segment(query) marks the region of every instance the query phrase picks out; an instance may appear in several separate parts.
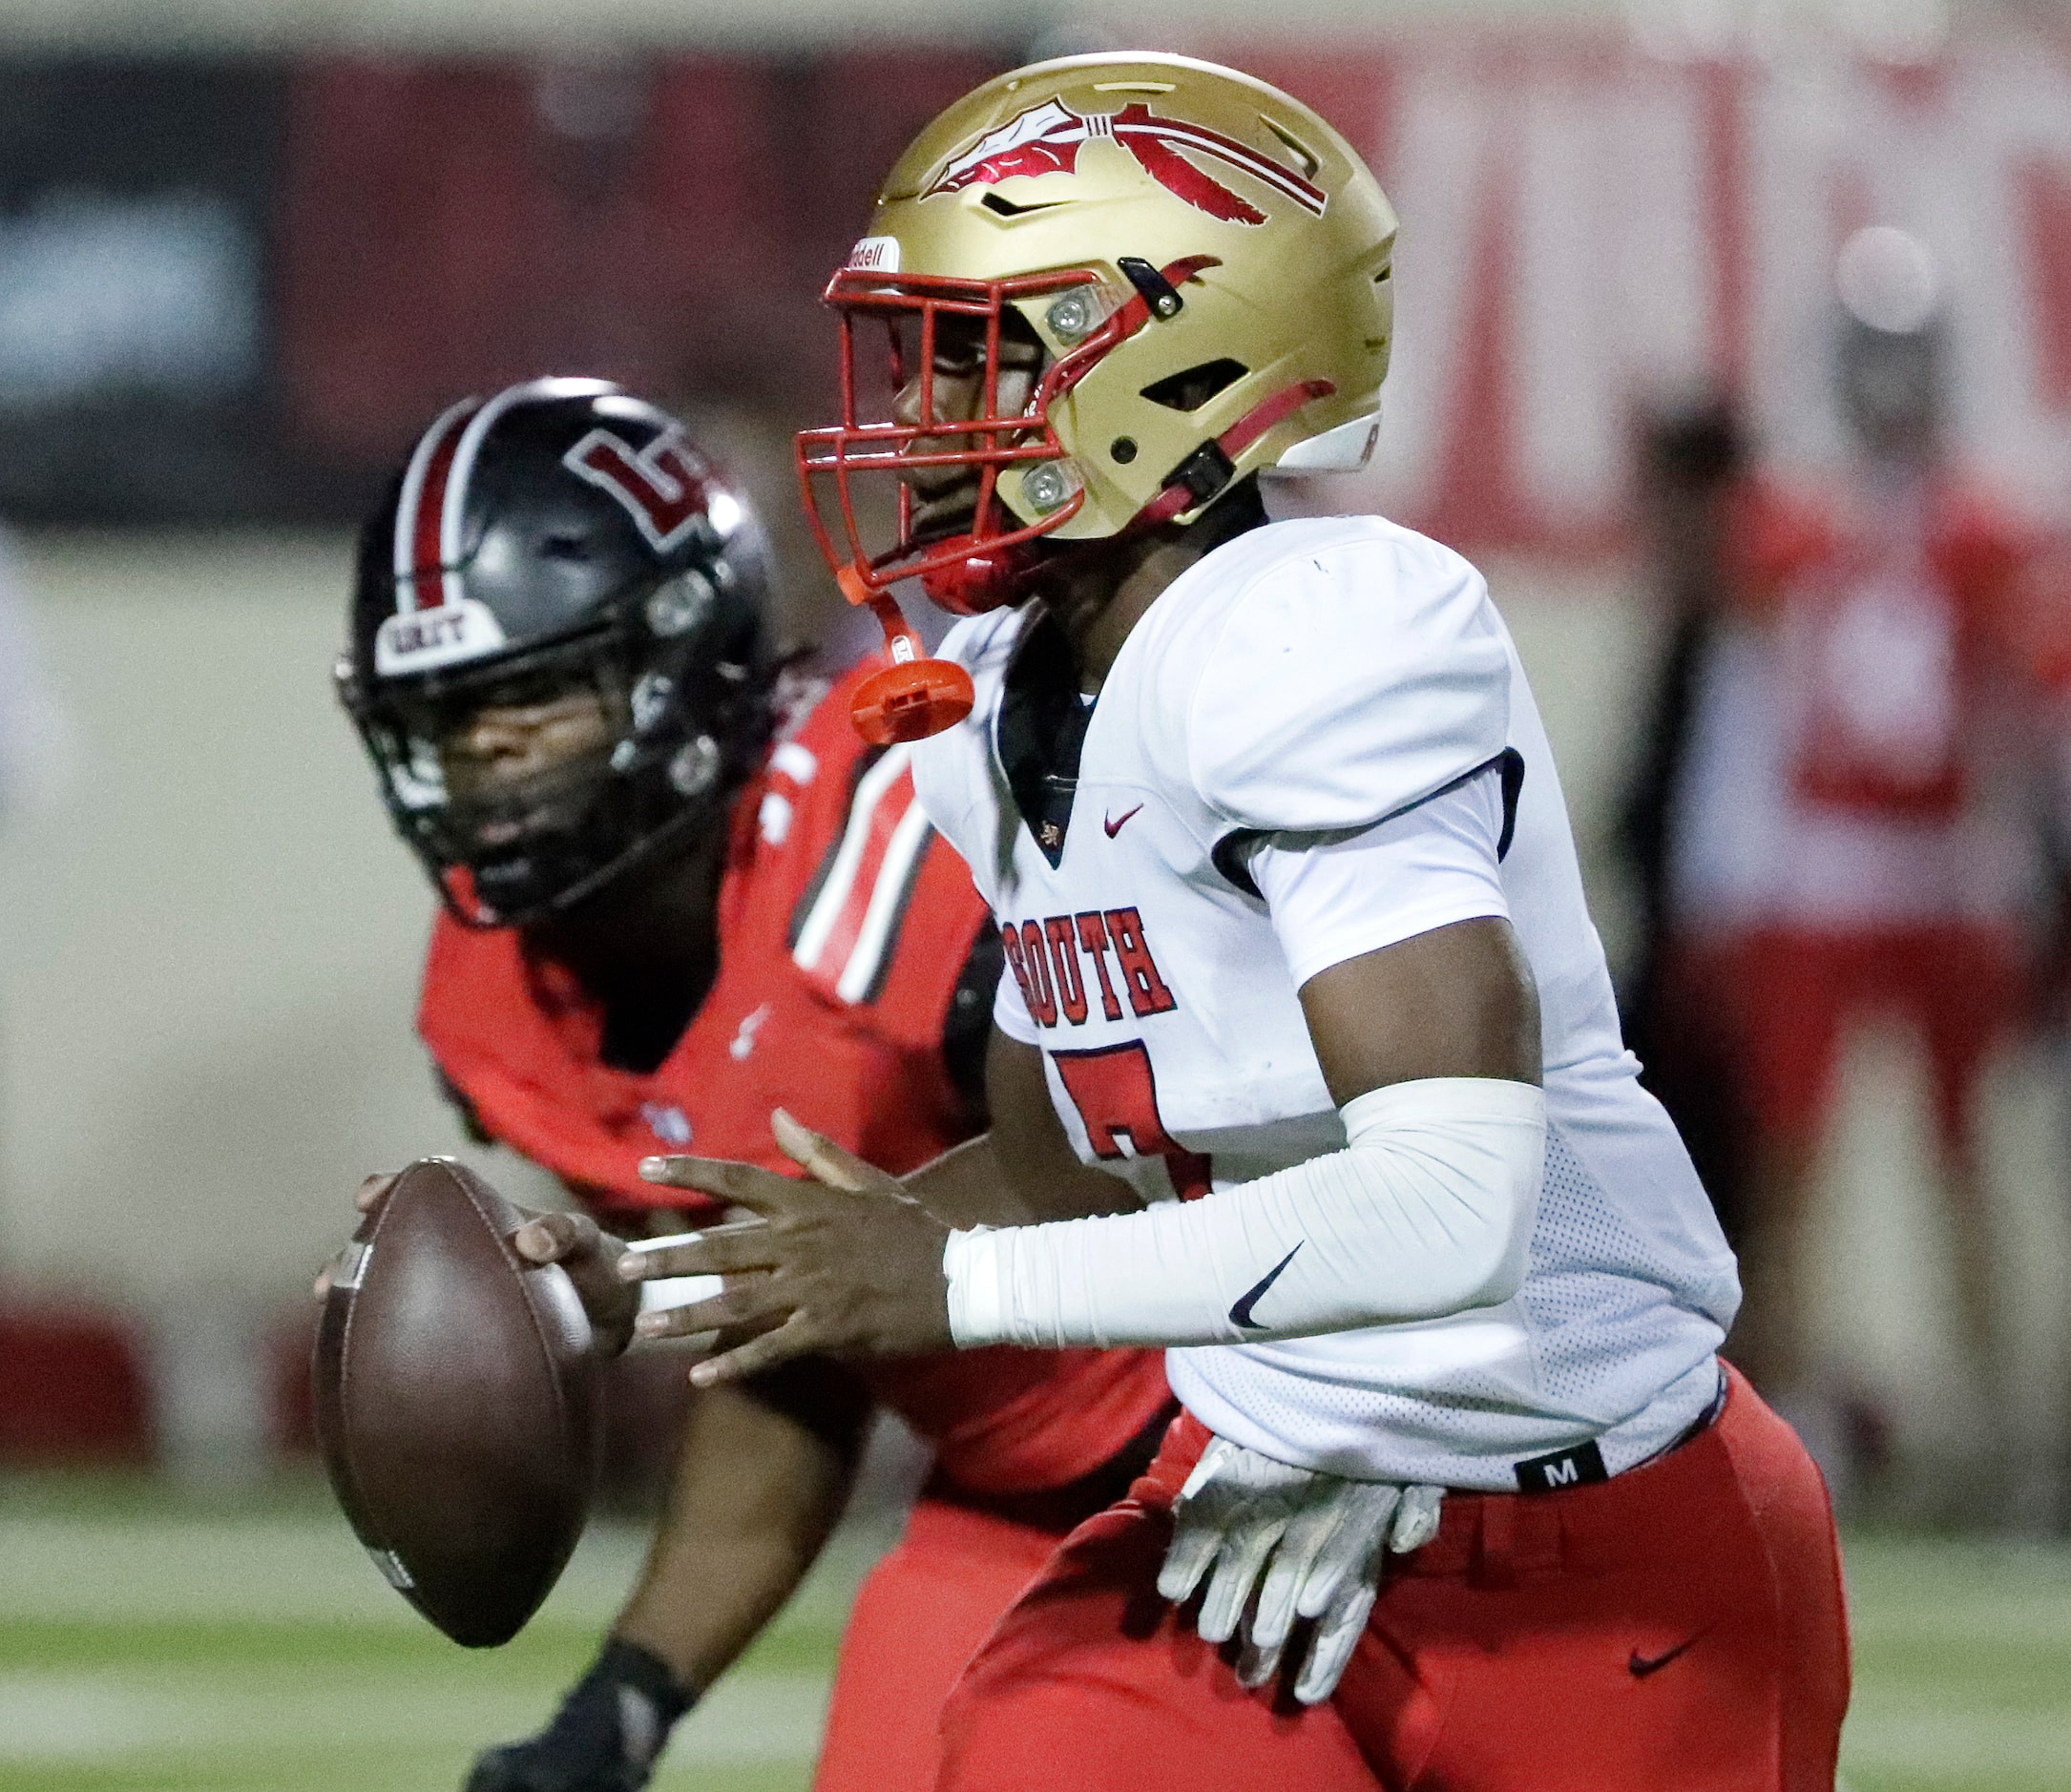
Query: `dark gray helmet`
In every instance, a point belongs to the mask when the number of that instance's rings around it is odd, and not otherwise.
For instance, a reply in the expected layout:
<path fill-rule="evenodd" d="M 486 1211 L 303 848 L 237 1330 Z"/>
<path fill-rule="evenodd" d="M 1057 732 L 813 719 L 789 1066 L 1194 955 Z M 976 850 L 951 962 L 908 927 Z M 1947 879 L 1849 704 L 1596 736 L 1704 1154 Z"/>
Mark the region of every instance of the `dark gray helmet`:
<path fill-rule="evenodd" d="M 337 668 L 340 696 L 372 755 L 388 812 L 456 917 L 471 926 L 513 926 L 571 906 L 663 846 L 724 821 L 728 801 L 757 763 L 768 739 L 775 663 L 764 623 L 769 575 L 765 536 L 742 492 L 711 465 L 670 413 L 600 380 L 541 379 L 454 406 L 430 426 L 362 533 L 347 650 Z M 554 701 L 574 693 L 595 693 L 609 721 L 600 749 L 486 795 L 450 790 L 442 744 L 483 708 Z"/>

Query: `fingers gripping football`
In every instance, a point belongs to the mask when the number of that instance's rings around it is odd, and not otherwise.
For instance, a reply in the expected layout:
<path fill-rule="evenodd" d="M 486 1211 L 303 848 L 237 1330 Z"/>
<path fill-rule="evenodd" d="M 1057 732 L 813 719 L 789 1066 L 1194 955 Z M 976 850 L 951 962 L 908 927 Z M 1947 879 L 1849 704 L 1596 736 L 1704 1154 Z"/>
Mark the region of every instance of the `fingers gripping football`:
<path fill-rule="evenodd" d="M 363 1179 L 354 1196 L 355 1211 L 363 1217 L 372 1216 L 383 1203 L 402 1172 L 371 1173 Z M 315 1279 L 312 1289 L 313 1299 L 321 1305 L 328 1295 L 344 1254 L 340 1253 L 325 1262 Z"/>
<path fill-rule="evenodd" d="M 623 1247 L 619 1240 L 603 1233 L 589 1216 L 574 1212 L 526 1213 L 525 1221 L 509 1236 L 512 1248 L 525 1261 L 541 1266 L 557 1263 L 566 1271 L 589 1318 L 599 1348 L 607 1354 L 621 1352 L 630 1340 L 638 1299 L 613 1271 Z M 364 1219 L 377 1216 L 403 1172 L 367 1175 L 354 1193 L 355 1209 Z M 344 1254 L 327 1261 L 316 1277 L 312 1292 L 320 1303 L 328 1296 Z"/>
<path fill-rule="evenodd" d="M 1328 1698 L 1344 1672 L 1376 1597 L 1384 1554 L 1419 1548 L 1436 1532 L 1442 1489 L 1348 1481 L 1282 1464 L 1218 1437 L 1203 1453 L 1174 1507 L 1174 1533 L 1158 1584 L 1162 1596 L 1182 1604 L 1207 1581 L 1196 1627 L 1203 1639 L 1220 1645 L 1245 1630 L 1237 1675 L 1245 1686 L 1261 1686 L 1279 1670 L 1298 1618 L 1315 1622 L 1293 1689 L 1299 1701 L 1315 1704 Z"/>
<path fill-rule="evenodd" d="M 657 1338 L 743 1327 L 760 1328 L 759 1335 L 695 1366 L 691 1379 L 704 1386 L 750 1375 L 800 1355 L 903 1353 L 951 1344 L 941 1255 L 948 1231 L 907 1196 L 899 1182 L 779 1112 L 772 1117 L 777 1142 L 806 1175 L 784 1177 L 746 1164 L 685 1156 L 648 1158 L 640 1172 L 650 1182 L 700 1191 L 749 1211 L 754 1220 L 721 1227 L 621 1258 L 617 1272 L 629 1281 L 707 1274 L 722 1277 L 722 1292 L 713 1299 L 640 1318 L 639 1334 Z"/>
<path fill-rule="evenodd" d="M 624 1249 L 621 1240 L 603 1233 L 588 1215 L 575 1212 L 554 1212 L 534 1216 L 512 1235 L 511 1243 L 519 1256 L 535 1264 L 558 1263 L 570 1278 L 596 1330 L 600 1345 L 612 1355 L 623 1350 L 631 1339 L 638 1297 L 615 1272 L 615 1263 Z"/>

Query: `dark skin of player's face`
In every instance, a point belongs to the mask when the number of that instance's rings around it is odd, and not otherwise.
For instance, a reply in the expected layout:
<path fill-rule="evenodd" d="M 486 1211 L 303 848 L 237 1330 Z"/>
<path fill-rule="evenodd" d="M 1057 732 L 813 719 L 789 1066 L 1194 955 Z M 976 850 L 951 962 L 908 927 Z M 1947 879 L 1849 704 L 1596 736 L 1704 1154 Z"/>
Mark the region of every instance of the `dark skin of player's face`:
<path fill-rule="evenodd" d="M 1047 562 L 1035 588 L 1064 629 L 1078 664 L 1082 690 L 1096 695 L 1124 638 L 1160 593 L 1184 570 L 1227 537 L 1227 529 L 1212 512 L 1186 529 L 1175 527 L 1109 543 L 1038 544 Z M 893 403 L 894 421 L 910 427 L 928 421 L 970 422 L 985 410 L 984 326 L 980 319 L 946 317 L 938 324 L 930 416 L 919 378 L 909 381 Z M 932 530 L 968 526 L 980 479 L 975 469 L 925 467 L 901 475 L 916 496 L 914 531 L 925 540 Z M 1015 415 L 1026 407 L 1043 369 L 1041 344 L 1015 314 L 1004 322 L 995 401 L 998 415 Z M 921 438 L 918 449 L 968 448 L 966 437 Z"/>
<path fill-rule="evenodd" d="M 753 1221 L 713 1229 L 697 1243 L 620 1260 L 627 1278 L 717 1272 L 727 1279 L 719 1299 L 639 1321 L 643 1335 L 669 1336 L 724 1327 L 760 1328 L 759 1334 L 691 1371 L 700 1386 L 718 1386 L 805 1353 L 904 1353 L 951 1345 L 942 1256 L 952 1225 L 1015 1224 L 1127 1209 L 1137 1203 L 1126 1184 L 1080 1163 L 1050 1101 L 1041 1051 L 994 1035 L 987 1077 L 993 1130 L 905 1179 L 890 1177 L 780 1112 L 772 1117 L 776 1139 L 807 1178 L 782 1177 L 751 1166 L 683 1156 L 650 1159 L 641 1173 L 655 1182 L 710 1193 L 758 1216 Z M 1312 1044 L 1335 1102 L 1398 1082 L 1466 1075 L 1538 1084 L 1541 1067 L 1538 997 L 1529 968 L 1508 921 L 1486 918 L 1443 927 L 1325 969 L 1299 991 Z M 1069 640 L 1082 690 L 1097 695 L 1130 632 L 1174 579 L 1228 537 L 1214 511 L 1186 529 L 1176 526 L 1108 544 L 1053 550 L 1036 590 Z M 937 388 L 937 416 L 973 415 L 981 385 L 974 371 L 956 388 Z"/>
<path fill-rule="evenodd" d="M 931 395 L 917 375 L 899 391 L 892 406 L 893 421 L 903 426 L 970 422 L 985 413 L 983 325 L 972 318 L 945 317 L 937 325 Z M 901 475 L 915 496 L 913 526 L 916 538 L 925 541 L 970 527 L 980 480 L 975 469 L 952 467 L 914 467 Z M 1001 345 L 1000 368 L 994 395 L 998 415 L 1017 415 L 1027 406 L 1041 368 L 1041 348 L 1032 334 L 1010 334 Z M 919 438 L 914 451 L 953 450 L 971 446 L 968 437 L 947 435 Z"/>
<path fill-rule="evenodd" d="M 676 1042 L 709 989 L 718 968 L 717 897 L 724 857 L 724 829 L 718 826 L 608 884 L 574 909 L 529 924 L 523 930 L 530 946 L 572 969 L 606 1013 L 606 1057 L 632 1070 L 651 1069 Z M 618 730 L 596 691 L 584 689 L 532 702 L 484 705 L 440 740 L 441 768 L 455 798 L 492 797 L 513 792 L 558 767 L 596 758 L 608 750 Z"/>
<path fill-rule="evenodd" d="M 612 721 L 597 692 L 581 690 L 536 702 L 483 705 L 441 740 L 439 759 L 451 794 L 458 800 L 506 793 L 556 767 L 607 751 L 615 735 Z"/>

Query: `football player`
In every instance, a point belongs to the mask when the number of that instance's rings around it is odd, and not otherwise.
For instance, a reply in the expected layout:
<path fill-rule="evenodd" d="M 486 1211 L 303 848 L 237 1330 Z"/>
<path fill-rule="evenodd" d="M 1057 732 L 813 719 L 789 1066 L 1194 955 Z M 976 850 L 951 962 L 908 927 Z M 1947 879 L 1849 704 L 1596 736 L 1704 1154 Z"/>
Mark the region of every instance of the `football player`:
<path fill-rule="evenodd" d="M 980 1064 L 999 948 L 964 865 L 931 830 L 914 799 L 908 745 L 867 749 L 849 723 L 850 692 L 879 669 L 869 660 L 821 696 L 782 672 L 765 629 L 767 557 L 751 507 L 660 408 L 601 382 L 559 378 L 457 404 L 428 429 L 364 537 L 340 691 L 371 756 L 390 815 L 443 899 L 427 962 L 419 1030 L 469 1127 L 551 1169 L 617 1237 L 679 1228 L 685 1198 L 638 1178 L 644 1154 L 691 1144 L 784 1171 L 767 1118 L 780 1102 L 861 1155 L 908 1170 L 981 1127 Z M 664 1516 L 638 1582 L 592 1666 L 541 1735 L 481 1758 L 470 1792 L 622 1792 L 644 1783 L 669 1730 L 791 1593 L 842 1510 L 869 1407 L 889 1405 L 934 1447 L 934 1471 L 896 1549 L 867 1581 L 847 1632 L 816 1785 L 844 1792 L 922 1791 L 937 1773 L 937 1710 L 958 1669 L 1063 1534 L 1119 1494 L 1149 1459 L 1171 1405 L 1156 1353 L 998 1350 L 839 1366 L 817 1361 L 696 1398 L 681 1440 Z M 595 1268 L 599 1232 L 585 1217 L 557 1214 L 517 1235 L 535 1259 Z M 1318 1761 L 1357 1763 L 1343 1732 L 1314 1725 Z"/>
<path fill-rule="evenodd" d="M 1716 971 L 1711 1006 L 1737 1043 L 1754 1148 L 1744 1257 L 1748 1298 L 1732 1341 L 1733 1355 L 1806 1438 L 1840 1492 L 1851 1466 L 1849 1406 L 1808 1324 L 1810 1220 L 1847 1036 L 1868 1017 L 1893 1017 L 1915 1034 L 1929 1077 L 1957 1333 L 1969 1358 L 1977 1459 L 2000 1466 L 2015 1453 L 1999 1251 L 1977 1124 L 1981 1075 L 2021 1021 L 2023 948 L 2033 886 L 2019 745 L 2026 730 L 2021 592 L 2034 569 L 2037 543 L 1955 456 L 1947 428 L 1951 346 L 1936 269 L 1923 243 L 1886 226 L 1851 236 L 1837 260 L 1836 399 L 1856 452 L 1847 476 L 1828 490 L 1744 481 L 1726 512 L 1733 595 L 1699 691 L 1678 798 L 1686 822 L 1670 868 L 1678 903 Z"/>
<path fill-rule="evenodd" d="M 991 1134 L 901 1182 L 785 1115 L 779 1136 L 811 1183 L 684 1154 L 657 1159 L 651 1177 L 730 1199 L 763 1217 L 620 1265 L 626 1275 L 722 1274 L 722 1293 L 642 1327 L 766 1326 L 693 1372 L 711 1387 L 805 1351 L 1163 1344 L 1183 1411 L 1129 1499 L 1079 1528 L 973 1658 L 946 1709 L 944 1787 L 1154 1788 L 1225 1783 L 1220 1726 L 1278 1674 L 1298 1703 L 1330 1699 L 1381 1783 L 1475 1788 L 1830 1787 L 1849 1676 L 1836 1542 L 1820 1476 L 1793 1435 L 1716 1355 L 1739 1299 L 1734 1265 L 1683 1147 L 1623 1048 L 1544 729 L 1481 575 L 1451 551 L 1374 515 L 1268 523 L 1256 486 L 1263 469 L 1355 466 L 1370 448 L 1390 347 L 1392 212 L 1355 152 L 1312 110 L 1246 76 L 1177 57 L 1104 54 L 1022 68 L 952 106 L 890 171 L 869 233 L 827 289 L 845 332 L 843 422 L 800 438 L 808 479 L 839 487 L 839 577 L 864 602 L 909 574 L 965 615 L 932 665 L 867 692 L 860 720 L 879 735 L 931 731 L 912 760 L 923 807 L 973 867 L 1006 950 L 990 1054 Z M 903 485 L 896 537 L 870 548 L 853 489 L 871 473 Z M 948 1189 L 968 1213 L 989 1182 L 1001 1220 L 1034 1209 L 1048 1221 L 953 1229 L 929 1208 Z M 863 356 L 889 328 L 896 403 L 867 412 Z M 1118 1213 L 1093 1214 L 1088 1171 L 1111 1176 Z"/>

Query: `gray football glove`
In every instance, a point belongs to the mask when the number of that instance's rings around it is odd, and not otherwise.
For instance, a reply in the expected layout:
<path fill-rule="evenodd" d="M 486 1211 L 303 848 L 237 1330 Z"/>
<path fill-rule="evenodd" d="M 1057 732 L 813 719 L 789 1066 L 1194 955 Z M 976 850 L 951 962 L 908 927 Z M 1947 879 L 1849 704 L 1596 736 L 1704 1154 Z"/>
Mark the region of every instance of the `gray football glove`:
<path fill-rule="evenodd" d="M 1286 1465 L 1217 1437 L 1203 1453 L 1173 1507 L 1175 1531 L 1157 1586 L 1161 1595 L 1179 1605 L 1208 1578 L 1197 1627 L 1203 1639 L 1219 1645 L 1236 1635 L 1256 1589 L 1257 1598 L 1238 1661 L 1238 1677 L 1247 1688 L 1262 1685 L 1277 1672 L 1297 1617 L 1317 1621 L 1293 1688 L 1297 1700 L 1313 1705 L 1331 1697 L 1375 1601 L 1385 1553 L 1412 1552 L 1437 1532 L 1443 1490 L 1434 1486 L 1350 1481 Z"/>

